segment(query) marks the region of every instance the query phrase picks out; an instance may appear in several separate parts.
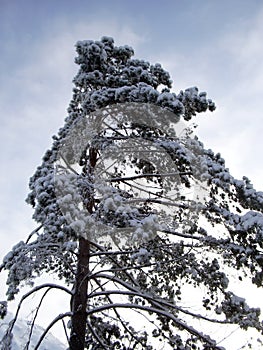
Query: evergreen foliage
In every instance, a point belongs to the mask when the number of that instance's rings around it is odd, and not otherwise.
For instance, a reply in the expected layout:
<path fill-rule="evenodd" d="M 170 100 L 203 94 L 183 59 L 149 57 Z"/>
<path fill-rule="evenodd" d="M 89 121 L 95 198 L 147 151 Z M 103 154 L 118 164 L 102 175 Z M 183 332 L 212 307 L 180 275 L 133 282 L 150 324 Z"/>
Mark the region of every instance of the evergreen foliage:
<path fill-rule="evenodd" d="M 8 270 L 8 299 L 13 300 L 23 284 L 33 284 L 35 278 L 45 272 L 55 274 L 73 290 L 67 290 L 71 298 L 70 310 L 55 321 L 67 317 L 71 317 L 69 349 L 156 349 L 160 348 L 171 349 L 222 349 L 209 334 L 210 323 L 222 327 L 234 324 L 245 330 L 253 328 L 262 333 L 260 309 L 248 306 L 244 298 L 235 294 L 232 287 L 236 280 L 245 280 L 261 289 L 263 282 L 263 193 L 255 190 L 247 177 L 237 181 L 229 172 L 221 155 L 205 148 L 195 136 L 189 122 L 198 113 L 215 110 L 215 104 L 195 87 L 176 93 L 171 91 L 172 83 L 169 74 L 160 65 L 133 58 L 134 52 L 130 46 L 115 46 L 112 38 L 104 37 L 99 41 L 81 41 L 76 43 L 76 63 L 81 67 L 73 81 L 75 86 L 64 125 L 53 139 L 53 147 L 43 156 L 43 161 L 30 180 L 30 192 L 26 201 L 34 208 L 33 218 L 40 225 L 26 240 L 18 243 L 4 259 L 1 268 Z M 53 284 L 31 290 L 36 293 L 45 288 L 59 288 Z M 6 314 L 6 303 L 0 304 L 0 316 Z"/>

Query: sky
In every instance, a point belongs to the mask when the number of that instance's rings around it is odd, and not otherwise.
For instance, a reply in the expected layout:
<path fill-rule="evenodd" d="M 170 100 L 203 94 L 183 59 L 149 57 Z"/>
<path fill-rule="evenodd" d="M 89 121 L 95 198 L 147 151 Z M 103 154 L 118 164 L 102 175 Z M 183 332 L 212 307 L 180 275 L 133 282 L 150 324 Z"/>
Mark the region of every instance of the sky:
<path fill-rule="evenodd" d="M 31 219 L 33 211 L 24 201 L 28 192 L 28 183 L 46 150 L 51 144 L 51 138 L 63 124 L 72 91 L 72 80 L 78 68 L 74 63 L 75 51 L 74 45 L 79 40 L 91 39 L 98 40 L 104 35 L 113 36 L 117 45 L 131 45 L 135 50 L 135 56 L 153 62 L 159 62 L 170 72 L 173 82 L 173 92 L 178 92 L 194 85 L 215 101 L 217 108 L 215 112 L 202 114 L 192 121 L 198 124 L 197 134 L 206 147 L 222 154 L 227 166 L 235 177 L 248 176 L 258 190 L 263 190 L 262 173 L 263 125 L 262 121 L 263 101 L 263 2 L 259 0 L 186 0 L 143 0 L 110 0 L 70 0 L 0 0 L 0 140 L 1 144 L 0 153 L 1 168 L 0 187 L 1 192 L 0 201 L 0 258 L 4 256 L 16 242 L 24 239 L 37 226 Z M 4 298 L 4 289 L 1 288 L 0 298 Z"/>

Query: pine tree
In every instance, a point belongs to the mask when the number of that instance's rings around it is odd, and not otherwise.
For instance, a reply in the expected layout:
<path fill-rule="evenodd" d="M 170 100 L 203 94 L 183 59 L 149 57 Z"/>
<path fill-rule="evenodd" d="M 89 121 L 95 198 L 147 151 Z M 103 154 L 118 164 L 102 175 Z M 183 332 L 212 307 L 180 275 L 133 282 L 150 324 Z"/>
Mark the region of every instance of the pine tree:
<path fill-rule="evenodd" d="M 69 311 L 55 319 L 47 330 L 55 323 L 66 317 L 70 318 L 69 348 L 73 350 L 92 349 L 157 349 L 160 343 L 164 349 L 223 349 L 209 335 L 210 323 L 221 327 L 233 324 L 245 330 L 252 328 L 262 333 L 259 308 L 249 307 L 245 299 L 235 294 L 232 289 L 232 281 L 245 279 L 259 288 L 263 282 L 263 193 L 255 190 L 247 177 L 237 180 L 230 174 L 221 155 L 206 149 L 193 133 L 192 118 L 198 113 L 215 110 L 215 104 L 195 87 L 177 93 L 171 92 L 172 82 L 168 73 L 160 65 L 133 58 L 133 49 L 128 46 L 115 46 L 112 38 L 104 37 L 99 41 L 81 41 L 76 44 L 76 63 L 81 67 L 73 81 L 75 86 L 64 125 L 53 139 L 52 148 L 43 156 L 43 161 L 30 180 L 30 192 L 26 201 L 34 207 L 33 219 L 40 224 L 26 240 L 18 243 L 4 259 L 1 268 L 8 270 L 8 299 L 12 301 L 23 283 L 32 283 L 43 272 L 56 274 L 69 288 L 49 283 L 35 287 L 22 298 L 43 290 L 58 288 L 69 294 L 71 301 Z M 11 342 L 12 323 L 2 344 Z M 1 302 L 0 315 L 6 314 L 6 303 Z"/>

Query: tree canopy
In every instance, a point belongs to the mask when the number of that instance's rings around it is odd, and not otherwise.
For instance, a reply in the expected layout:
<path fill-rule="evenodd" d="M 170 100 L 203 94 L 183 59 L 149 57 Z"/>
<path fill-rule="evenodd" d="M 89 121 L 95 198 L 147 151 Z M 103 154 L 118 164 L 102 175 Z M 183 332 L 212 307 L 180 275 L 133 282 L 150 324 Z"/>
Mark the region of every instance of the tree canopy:
<path fill-rule="evenodd" d="M 26 201 L 34 208 L 33 218 L 39 225 L 25 240 L 20 242 L 5 257 L 0 268 L 8 270 L 8 300 L 13 300 L 23 284 L 34 284 L 35 278 L 45 272 L 55 274 L 68 288 L 52 284 L 34 287 L 29 294 L 52 288 L 59 288 L 69 294 L 71 301 L 64 315 L 60 315 L 52 324 L 66 317 L 71 318 L 69 346 L 72 350 L 86 349 L 220 349 L 220 339 L 212 339 L 214 327 L 236 325 L 245 330 L 254 329 L 261 333 L 263 329 L 259 308 L 249 306 L 244 297 L 233 292 L 235 281 L 244 281 L 261 289 L 263 281 L 263 192 L 257 192 L 247 177 L 237 181 L 230 173 L 221 155 L 205 148 L 195 135 L 191 120 L 199 113 L 216 110 L 214 102 L 194 86 L 176 94 L 171 90 L 172 84 L 169 74 L 160 65 L 133 58 L 134 52 L 130 46 L 115 46 L 112 38 L 104 37 L 99 41 L 80 41 L 76 44 L 78 72 L 74 79 L 73 95 L 64 125 L 53 138 L 52 148 L 46 152 L 40 165 L 30 180 L 30 192 Z M 4 340 L 7 347 L 11 340 L 12 324 Z M 0 314 L 5 315 L 7 303 L 1 302 Z"/>

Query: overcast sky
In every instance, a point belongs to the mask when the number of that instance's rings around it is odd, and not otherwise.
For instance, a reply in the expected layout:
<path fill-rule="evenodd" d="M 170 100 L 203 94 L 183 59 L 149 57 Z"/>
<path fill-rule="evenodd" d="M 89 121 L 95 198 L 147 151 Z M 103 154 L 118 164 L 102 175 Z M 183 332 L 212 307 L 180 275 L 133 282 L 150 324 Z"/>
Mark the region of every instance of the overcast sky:
<path fill-rule="evenodd" d="M 259 190 L 263 190 L 262 171 L 263 126 L 262 122 L 263 100 L 263 2 L 259 0 L 161 0 L 106 1 L 73 0 L 0 0 L 0 111 L 1 125 L 0 132 L 1 150 L 0 207 L 1 257 L 18 241 L 24 238 L 36 226 L 31 219 L 32 209 L 23 202 L 28 192 L 28 180 L 38 166 L 45 151 L 51 144 L 51 137 L 63 123 L 71 96 L 73 78 L 77 71 L 77 67 L 74 63 L 75 51 L 74 45 L 77 40 L 90 39 L 99 39 L 104 35 L 113 36 L 117 45 L 127 44 L 133 46 L 137 57 L 146 59 L 153 63 L 159 62 L 169 71 L 174 82 L 172 89 L 176 92 L 191 86 L 196 86 L 214 100 L 217 106 L 216 112 L 202 115 L 195 120 L 199 126 L 197 133 L 207 148 L 221 152 L 233 175 L 239 178 L 246 174 Z"/>

